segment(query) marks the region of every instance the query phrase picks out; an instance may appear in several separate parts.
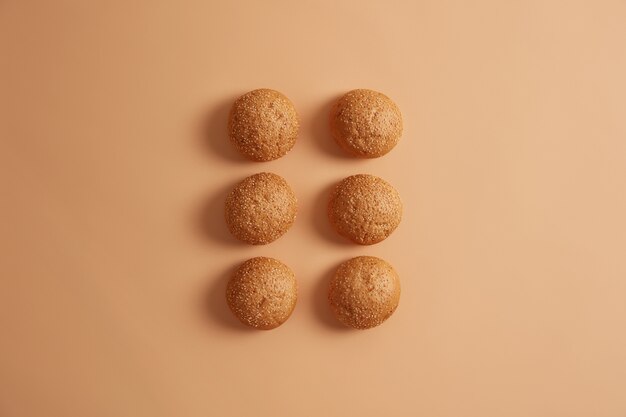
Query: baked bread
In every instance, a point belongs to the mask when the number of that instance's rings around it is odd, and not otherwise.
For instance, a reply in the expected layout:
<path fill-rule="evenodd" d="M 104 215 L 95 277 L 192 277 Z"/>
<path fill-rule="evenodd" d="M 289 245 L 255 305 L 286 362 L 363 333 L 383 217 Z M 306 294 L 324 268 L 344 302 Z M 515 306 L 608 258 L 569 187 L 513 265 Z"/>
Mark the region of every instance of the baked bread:
<path fill-rule="evenodd" d="M 288 319 L 294 309 L 297 299 L 297 285 L 295 276 L 291 269 L 281 262 L 275 259 L 266 257 L 255 257 L 244 262 L 234 273 L 227 284 L 226 299 L 229 307 L 235 316 L 243 323 L 254 328 L 266 330 L 278 327 Z"/>
<path fill-rule="evenodd" d="M 276 240 L 286 232 L 295 221 L 297 210 L 297 198 L 285 179 L 275 174 L 263 172 L 247 177 L 237 185 L 233 189 L 226 197 L 225 208 L 225 219 L 228 227 L 233 236 L 242 241 L 253 245 L 266 244 Z"/>
<path fill-rule="evenodd" d="M 361 256 L 348 260 L 340 265 L 330 283 L 328 299 L 332 310 L 337 319 L 344 325 L 358 329 L 367 329 L 380 325 L 392 315 L 398 306 L 400 295 L 400 283 L 398 275 L 390 264 L 379 258 L 368 256 Z"/>
<path fill-rule="evenodd" d="M 277 91 L 269 89 L 258 89 L 249 92 L 238 98 L 232 106 L 228 123 L 228 128 L 230 140 L 239 152 L 249 159 L 255 161 L 270 161 L 280 158 L 290 151 L 295 144 L 299 128 L 298 116 L 292 102 L 285 96 Z"/>
<path fill-rule="evenodd" d="M 359 174 L 345 178 L 335 187 L 331 194 L 328 206 L 328 214 L 330 223 L 338 233 L 356 243 L 363 245 L 369 245 L 377 243 L 387 238 L 397 227 L 401 221 L 403 209 L 401 199 L 395 188 L 382 179 L 372 175 Z"/>
<path fill-rule="evenodd" d="M 363 158 L 375 158 L 385 155 L 396 146 L 402 134 L 403 128 L 402 116 L 398 107 L 390 98 L 383 94 L 372 90 L 364 89 L 357 89 L 349 92 L 337 100 L 331 109 L 330 118 L 330 124 L 331 134 L 340 147 L 353 156 Z"/>

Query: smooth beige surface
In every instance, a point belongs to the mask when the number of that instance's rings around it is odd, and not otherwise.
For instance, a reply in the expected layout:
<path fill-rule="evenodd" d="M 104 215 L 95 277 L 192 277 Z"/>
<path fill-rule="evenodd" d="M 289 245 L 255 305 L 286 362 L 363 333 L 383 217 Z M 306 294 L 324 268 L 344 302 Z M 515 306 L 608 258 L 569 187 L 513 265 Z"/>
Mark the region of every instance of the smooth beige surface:
<path fill-rule="evenodd" d="M 626 45 L 626 1 L 437 1 L 373 2 L 47 1 L 5 0 L 0 2 L 0 409 L 1 417 L 122 416 L 263 416 L 622 417 L 626 415 Z M 348 331 L 334 323 L 324 301 L 329 274 L 341 262 L 359 254 L 383 257 L 398 270 L 403 284 L 399 309 L 383 326 L 367 331 Z M 396 186 L 406 204 L 403 222 L 390 239 L 369 248 L 346 243 L 329 229 L 324 209 L 330 185 L 359 171 L 380 176 Z M 244 161 L 231 147 L 225 134 L 230 103 L 243 92 L 262 87 L 278 89 L 292 99 L 302 118 L 300 139 L 287 157 L 263 165 Z M 261 248 L 239 244 L 229 235 L 222 219 L 224 194 L 240 179 L 261 170 L 284 175 L 297 193 L 301 208 L 295 226 L 280 240 Z M 326 114 L 333 98 L 360 86 L 389 94 L 404 113 L 404 136 L 394 151 L 377 160 L 347 160 L 329 137 Z M 270 332 L 246 330 L 228 311 L 223 297 L 228 274 L 242 261 L 254 256 L 274 256 L 293 268 L 299 283 L 299 301 L 289 322 Z"/>

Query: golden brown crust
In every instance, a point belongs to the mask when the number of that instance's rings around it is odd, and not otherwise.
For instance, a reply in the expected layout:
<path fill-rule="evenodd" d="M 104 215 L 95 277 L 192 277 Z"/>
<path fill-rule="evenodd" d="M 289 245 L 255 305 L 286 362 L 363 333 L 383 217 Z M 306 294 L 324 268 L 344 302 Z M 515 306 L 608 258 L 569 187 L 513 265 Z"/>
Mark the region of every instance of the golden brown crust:
<path fill-rule="evenodd" d="M 277 239 L 285 233 L 295 221 L 297 210 L 297 198 L 287 182 L 281 177 L 272 173 L 259 173 L 246 178 L 232 189 L 226 198 L 225 209 L 225 219 L 231 233 L 238 239 L 244 242 L 256 245 L 269 243 Z"/>
<path fill-rule="evenodd" d="M 347 326 L 359 329 L 367 329 L 380 325 L 392 315 L 398 306 L 401 291 L 399 276 L 390 264 L 379 258 L 368 256 L 362 256 L 348 260 L 340 265 L 330 283 L 329 294 L 328 298 L 331 308 L 338 320 Z"/>
<path fill-rule="evenodd" d="M 372 175 L 358 174 L 344 179 L 336 186 L 331 195 L 328 206 L 328 214 L 330 222 L 338 233 L 358 244 L 369 245 L 377 243 L 387 238 L 397 227 L 401 223 L 403 209 L 401 199 L 395 188 L 385 181 Z"/>
<path fill-rule="evenodd" d="M 293 271 L 283 263 L 273 258 L 257 257 L 246 261 L 238 268 L 228 282 L 226 293 L 227 302 L 234 315 L 243 323 L 254 328 L 266 330 L 278 327 L 288 319 L 294 309 L 297 299 L 297 283 Z"/>
<path fill-rule="evenodd" d="M 299 128 L 299 122 L 297 113 L 291 101 L 280 92 L 269 89 L 258 89 L 249 92 L 238 98 L 234 103 L 231 110 L 228 124 L 229 136 L 235 147 L 247 158 L 254 161 L 270 161 L 281 157 L 291 150 L 295 143 Z"/>
<path fill-rule="evenodd" d="M 331 133 L 336 142 L 346 151 L 354 156 L 362 158 L 375 158 L 385 155 L 396 146 L 402 134 L 403 128 L 402 116 L 398 107 L 390 98 L 383 94 L 372 90 L 362 89 L 357 89 L 349 92 L 337 100 L 330 112 L 330 123 Z"/>

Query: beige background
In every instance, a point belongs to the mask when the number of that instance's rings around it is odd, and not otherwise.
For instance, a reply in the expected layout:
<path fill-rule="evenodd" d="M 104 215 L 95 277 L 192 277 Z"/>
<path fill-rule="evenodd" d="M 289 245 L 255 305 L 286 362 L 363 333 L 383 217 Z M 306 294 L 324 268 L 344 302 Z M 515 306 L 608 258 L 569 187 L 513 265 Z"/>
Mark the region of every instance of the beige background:
<path fill-rule="evenodd" d="M 1 417 L 114 416 L 551 416 L 626 417 L 626 1 L 407 1 L 403 2 L 59 1 L 0 1 L 0 413 Z M 398 312 L 380 328 L 361 332 L 338 328 L 325 307 L 325 284 L 337 263 L 363 253 L 389 260 L 401 274 L 403 293 Z M 397 187 L 405 202 L 405 220 L 392 237 L 377 246 L 359 247 L 344 243 L 331 232 L 324 216 L 327 188 L 340 179 L 358 171 L 382 176 Z M 245 163 L 231 148 L 225 137 L 226 114 L 235 96 L 258 87 L 278 88 L 293 100 L 303 120 L 299 141 L 288 157 L 269 163 Z M 225 191 L 244 176 L 264 170 L 284 175 L 296 191 L 301 207 L 295 227 L 280 240 L 261 248 L 238 244 L 229 236 L 221 219 Z M 291 320 L 273 332 L 245 330 L 229 315 L 222 297 L 227 276 L 236 264 L 255 255 L 275 256 L 295 269 L 301 296 Z M 329 102 L 346 91 L 358 87 L 377 89 L 391 96 L 403 111 L 406 132 L 399 146 L 384 158 L 362 162 L 344 158 L 328 137 L 326 118 Z"/>

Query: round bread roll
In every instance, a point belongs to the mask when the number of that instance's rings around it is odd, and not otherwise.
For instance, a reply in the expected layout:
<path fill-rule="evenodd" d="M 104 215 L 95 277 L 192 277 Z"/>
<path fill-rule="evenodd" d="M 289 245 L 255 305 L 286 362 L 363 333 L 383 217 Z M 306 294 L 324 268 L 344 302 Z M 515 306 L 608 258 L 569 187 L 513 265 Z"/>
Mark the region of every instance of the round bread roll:
<path fill-rule="evenodd" d="M 270 161 L 281 157 L 291 150 L 295 143 L 298 134 L 299 126 L 298 116 L 292 102 L 285 96 L 277 91 L 269 89 L 258 89 L 249 92 L 238 98 L 234 103 L 231 110 L 228 125 L 229 135 L 232 143 L 244 156 L 253 161 Z"/>
<path fill-rule="evenodd" d="M 397 227 L 401 221 L 403 208 L 399 194 L 389 183 L 373 175 L 359 174 L 344 178 L 335 188 L 331 194 L 328 207 L 328 214 L 330 222 L 338 233 L 356 243 L 364 245 L 369 245 L 377 243 L 387 238 Z"/>
<path fill-rule="evenodd" d="M 285 179 L 275 174 L 266 172 L 253 175 L 246 178 L 233 188 L 226 198 L 225 207 L 225 219 L 230 231 L 237 239 L 250 244 L 256 245 L 269 243 L 277 239 L 285 233 L 295 221 L 297 210 L 297 198 Z"/>
<path fill-rule="evenodd" d="M 398 275 L 391 265 L 380 258 L 368 256 L 361 256 L 348 260 L 340 265 L 330 283 L 329 294 L 329 303 L 337 319 L 344 325 L 358 329 L 367 329 L 380 325 L 392 315 L 398 306 L 400 295 L 400 283 Z"/>
<path fill-rule="evenodd" d="M 364 89 L 357 89 L 349 92 L 337 100 L 331 110 L 330 117 L 330 123 L 331 133 L 336 142 L 346 151 L 353 156 L 363 158 L 375 158 L 385 155 L 396 146 L 402 134 L 403 128 L 402 116 L 398 107 L 390 98 L 383 94 L 375 91 Z"/>
<path fill-rule="evenodd" d="M 229 307 L 235 316 L 243 323 L 254 328 L 266 330 L 276 328 L 285 322 L 291 314 L 295 306 L 297 298 L 297 284 L 294 274 L 291 269 L 281 262 L 275 259 L 266 257 L 256 257 L 245 261 L 234 273 L 227 284 L 226 297 Z"/>

